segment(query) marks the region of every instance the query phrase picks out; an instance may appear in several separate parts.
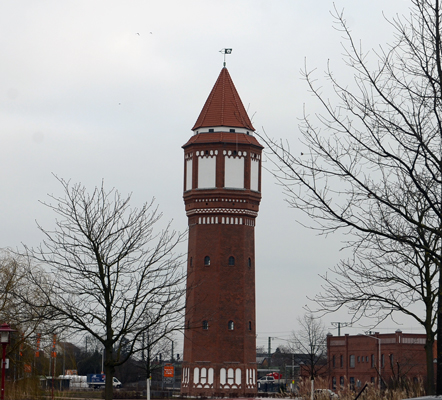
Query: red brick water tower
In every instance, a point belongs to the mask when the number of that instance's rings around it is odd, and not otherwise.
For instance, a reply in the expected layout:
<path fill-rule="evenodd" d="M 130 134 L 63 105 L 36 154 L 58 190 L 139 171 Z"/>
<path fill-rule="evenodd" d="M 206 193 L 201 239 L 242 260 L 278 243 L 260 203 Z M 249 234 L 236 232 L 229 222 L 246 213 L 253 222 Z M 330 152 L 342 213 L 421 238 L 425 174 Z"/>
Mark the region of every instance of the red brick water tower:
<path fill-rule="evenodd" d="M 261 153 L 263 148 L 254 136 L 254 129 L 227 69 L 224 66 L 192 130 L 194 134 L 184 146 L 184 199 L 189 228 L 185 333 L 181 393 L 188 396 L 250 396 L 257 393 L 255 297 L 255 258 L 254 235 L 255 223 L 261 198 Z"/>

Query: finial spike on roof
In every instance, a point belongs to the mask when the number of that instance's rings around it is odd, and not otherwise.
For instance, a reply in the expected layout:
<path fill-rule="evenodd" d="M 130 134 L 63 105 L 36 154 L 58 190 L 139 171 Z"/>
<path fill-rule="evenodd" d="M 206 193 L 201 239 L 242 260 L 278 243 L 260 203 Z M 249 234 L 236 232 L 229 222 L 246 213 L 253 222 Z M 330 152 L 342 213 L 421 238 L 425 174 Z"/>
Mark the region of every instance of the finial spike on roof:
<path fill-rule="evenodd" d="M 224 48 L 219 51 L 224 55 L 224 59 L 223 66 L 226 67 L 226 54 L 231 54 L 232 52 L 232 48 Z"/>

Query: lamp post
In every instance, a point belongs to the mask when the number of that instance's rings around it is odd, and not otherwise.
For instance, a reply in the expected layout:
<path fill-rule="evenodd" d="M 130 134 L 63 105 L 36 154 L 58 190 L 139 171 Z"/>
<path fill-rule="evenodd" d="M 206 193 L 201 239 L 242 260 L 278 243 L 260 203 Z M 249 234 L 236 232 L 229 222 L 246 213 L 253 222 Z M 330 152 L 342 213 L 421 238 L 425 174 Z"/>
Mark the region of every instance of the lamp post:
<path fill-rule="evenodd" d="M 381 339 L 377 337 L 369 335 L 366 334 L 365 336 L 375 339 L 378 341 L 378 357 L 379 375 L 379 390 L 381 390 L 381 352 Z"/>
<path fill-rule="evenodd" d="M 6 359 L 6 348 L 7 346 L 10 342 L 10 333 L 16 331 L 10 327 L 11 326 L 5 323 L 0 326 L 0 342 L 2 345 L 2 370 L 1 391 L 1 395 L 0 400 L 4 400 L 5 375 Z"/>

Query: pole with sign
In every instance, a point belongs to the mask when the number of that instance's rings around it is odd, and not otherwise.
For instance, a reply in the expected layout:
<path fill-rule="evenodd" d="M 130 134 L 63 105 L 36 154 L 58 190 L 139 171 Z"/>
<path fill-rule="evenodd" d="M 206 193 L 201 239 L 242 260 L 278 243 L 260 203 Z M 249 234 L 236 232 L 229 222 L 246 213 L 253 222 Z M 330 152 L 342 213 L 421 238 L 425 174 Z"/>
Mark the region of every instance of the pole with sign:
<path fill-rule="evenodd" d="M 174 387 L 174 366 L 171 364 L 165 364 L 164 367 L 163 372 L 164 380 L 166 383 L 166 385 L 172 383 Z"/>

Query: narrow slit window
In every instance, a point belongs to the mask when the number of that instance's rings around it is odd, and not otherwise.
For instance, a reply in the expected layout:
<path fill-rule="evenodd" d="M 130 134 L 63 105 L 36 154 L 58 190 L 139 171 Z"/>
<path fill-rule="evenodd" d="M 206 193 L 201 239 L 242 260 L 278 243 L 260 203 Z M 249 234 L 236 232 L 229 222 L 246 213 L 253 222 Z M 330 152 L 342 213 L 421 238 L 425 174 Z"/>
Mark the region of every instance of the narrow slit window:
<path fill-rule="evenodd" d="M 210 258 L 209 256 L 205 256 L 204 261 L 204 265 L 206 266 L 210 266 Z"/>
<path fill-rule="evenodd" d="M 228 260 L 228 265 L 230 266 L 234 266 L 235 264 L 235 258 L 232 256 L 230 256 Z"/>
<path fill-rule="evenodd" d="M 234 323 L 231 319 L 228 323 L 228 330 L 234 330 Z"/>
<path fill-rule="evenodd" d="M 209 326 L 208 321 L 206 320 L 204 320 L 202 326 L 203 330 L 208 330 Z"/>

